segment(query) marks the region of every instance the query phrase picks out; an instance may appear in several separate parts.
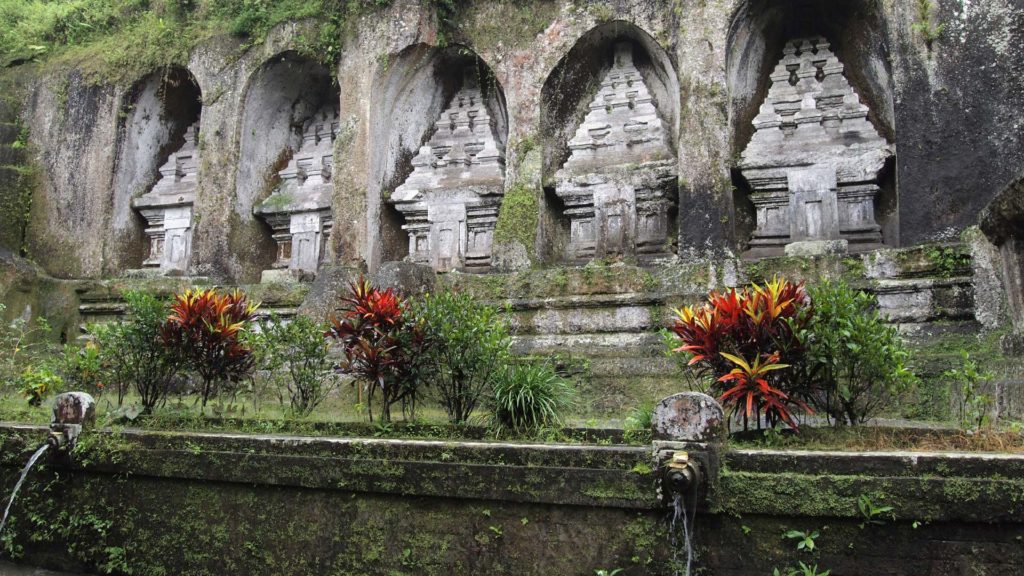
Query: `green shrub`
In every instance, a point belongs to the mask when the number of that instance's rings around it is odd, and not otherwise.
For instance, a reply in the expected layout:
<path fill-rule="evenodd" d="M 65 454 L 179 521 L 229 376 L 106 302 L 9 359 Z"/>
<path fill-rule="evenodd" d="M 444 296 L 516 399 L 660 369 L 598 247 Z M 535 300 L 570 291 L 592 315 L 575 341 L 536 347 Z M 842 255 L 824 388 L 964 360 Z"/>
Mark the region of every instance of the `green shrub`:
<path fill-rule="evenodd" d="M 560 426 L 565 412 L 573 405 L 576 393 L 571 383 L 557 374 L 549 364 L 545 363 L 535 364 L 511 364 L 500 370 L 493 384 L 493 413 L 494 423 L 499 433 L 507 429 L 520 433 L 535 431 L 542 428 Z"/>
<path fill-rule="evenodd" d="M 166 398 L 175 380 L 180 362 L 179 358 L 168 350 L 161 342 L 161 326 L 169 310 L 166 303 L 147 293 L 135 291 L 124 294 L 127 305 L 124 318 L 120 322 L 96 325 L 93 329 L 100 363 L 103 368 L 103 382 L 117 395 L 117 405 L 121 407 L 128 391 L 134 387 L 139 396 L 144 411 L 149 412 Z"/>
<path fill-rule="evenodd" d="M 18 380 L 20 385 L 21 391 L 30 405 L 39 406 L 45 398 L 63 387 L 63 380 L 47 363 L 37 366 L 30 366 L 25 368 Z"/>
<path fill-rule="evenodd" d="M 19 317 L 8 323 L 0 321 L 0 385 L 7 384 L 15 384 L 24 370 L 33 365 L 50 354 L 54 346 L 48 339 L 52 329 L 44 317 L 37 316 L 33 318 Z M 0 303 L 0 318 L 6 309 L 4 305 Z"/>
<path fill-rule="evenodd" d="M 95 341 L 88 341 L 81 347 L 71 344 L 65 345 L 64 354 L 59 360 L 59 370 L 68 388 L 78 391 L 85 391 L 98 398 L 102 395 L 106 387 L 104 380 L 105 376 L 103 361 L 99 347 Z"/>
<path fill-rule="evenodd" d="M 967 429 L 979 429 L 989 424 L 989 418 L 994 402 L 993 396 L 982 392 L 979 386 L 984 382 L 993 378 L 994 373 L 982 369 L 966 350 L 960 349 L 959 354 L 962 365 L 958 368 L 954 368 L 944 371 L 942 376 L 950 385 L 958 386 L 960 392 L 956 406 L 960 427 Z"/>
<path fill-rule="evenodd" d="M 475 302 L 471 296 L 446 291 L 426 296 L 414 306 L 416 314 L 423 322 L 428 338 L 432 345 L 425 354 L 438 398 L 452 423 L 465 423 L 483 398 L 491 389 L 502 368 L 509 363 L 511 338 L 507 321 L 496 308 Z"/>
<path fill-rule="evenodd" d="M 269 357 L 273 357 L 272 362 L 278 364 L 277 369 L 284 368 L 287 374 L 281 396 L 287 394 L 292 411 L 301 417 L 310 414 L 337 386 L 338 376 L 333 369 L 333 364 L 328 355 L 328 342 L 323 335 L 328 328 L 304 316 L 297 316 L 286 323 L 274 315 L 260 325 L 260 331 L 253 333 L 258 344 L 252 348 L 260 350 L 257 358 L 266 362 Z"/>
<path fill-rule="evenodd" d="M 886 324 L 876 310 L 874 299 L 871 295 L 851 289 L 843 282 L 825 282 L 807 290 L 813 304 L 802 312 L 804 326 L 796 332 L 805 351 L 804 367 L 810 386 L 805 393 L 812 404 L 831 418 L 836 425 L 862 423 L 907 391 L 914 381 L 914 375 L 905 367 L 909 354 L 895 327 Z"/>

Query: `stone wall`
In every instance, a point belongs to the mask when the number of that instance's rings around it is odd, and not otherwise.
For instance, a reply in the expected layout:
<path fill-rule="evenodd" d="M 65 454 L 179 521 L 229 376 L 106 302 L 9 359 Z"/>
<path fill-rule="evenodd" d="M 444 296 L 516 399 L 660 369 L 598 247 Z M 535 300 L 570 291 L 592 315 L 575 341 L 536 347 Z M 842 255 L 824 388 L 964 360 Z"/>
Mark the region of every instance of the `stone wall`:
<path fill-rule="evenodd" d="M 238 435 L 95 431 L 83 437 L 70 460 L 60 456 L 32 474 L 13 512 L 11 541 L 23 561 L 50 568 L 144 574 L 448 574 L 455 573 L 592 575 L 596 569 L 625 568 L 624 574 L 672 574 L 672 555 L 668 539 L 669 508 L 658 500 L 651 446 L 526 445 L 494 443 L 242 436 Z M 770 574 L 773 568 L 809 561 L 838 574 L 1018 574 L 1023 563 L 1024 509 L 1020 499 L 1024 461 L 1018 456 L 887 453 L 826 453 L 735 450 L 724 452 L 723 470 L 695 515 L 695 566 L 708 574 Z M 44 431 L 39 427 L 6 425 L 0 431 L 3 446 L 0 485 L 6 491 Z M 787 530 L 818 531 L 815 553 L 797 552 L 794 541 L 781 537 Z M 892 512 L 865 519 L 856 504 L 864 495 L 875 507 L 892 506 Z"/>
<path fill-rule="evenodd" d="M 335 98 L 340 112 L 334 149 L 332 210 L 335 222 L 325 263 L 376 266 L 406 255 L 402 216 L 385 202 L 410 172 L 412 159 L 454 91 L 446 53 L 477 56 L 501 88 L 505 190 L 531 207 L 524 222 L 500 222 L 522 216 L 516 209 L 498 217 L 498 228 L 529 227 L 499 238 L 494 247 L 494 267 L 507 269 L 561 260 L 566 222 L 551 180 L 557 166 L 549 166 L 579 123 L 616 41 L 630 41 L 676 157 L 679 189 L 674 250 L 684 259 L 745 249 L 752 228 L 752 214 L 741 177 L 730 176 L 752 132 L 750 124 L 767 90 L 769 73 L 787 40 L 825 34 L 880 136 L 894 145 L 895 162 L 881 174 L 876 210 L 884 243 L 894 246 L 955 237 L 1008 181 L 1019 177 L 1024 129 L 1014 118 L 1022 103 L 1019 29 L 1011 25 L 1022 13 L 1010 0 L 980 3 L 945 0 L 923 21 L 915 1 L 715 0 L 692 6 L 668 0 L 515 3 L 496 0 L 467 4 L 442 31 L 450 46 L 439 48 L 437 19 L 427 2 L 399 0 L 364 16 L 346 41 L 336 70 L 317 70 L 293 55 L 304 31 L 304 23 L 281 24 L 264 42 L 239 52 L 240 40 L 217 36 L 196 49 L 180 69 L 193 77 L 202 97 L 199 168 L 190 274 L 252 283 L 274 258 L 270 228 L 251 214 L 253 205 L 268 197 L 304 117 L 303 99 Z M 138 149 L 153 152 L 126 165 L 135 115 L 123 111 L 137 101 L 144 78 L 128 86 L 92 85 L 74 68 L 51 67 L 20 70 L 30 84 L 21 117 L 30 130 L 34 161 L 43 169 L 27 237 L 28 252 L 50 273 L 61 278 L 115 275 L 138 265 L 143 222 L 125 210 L 125 201 L 168 151 L 151 143 Z M 328 72 L 337 79 L 337 94 L 321 85 Z"/>

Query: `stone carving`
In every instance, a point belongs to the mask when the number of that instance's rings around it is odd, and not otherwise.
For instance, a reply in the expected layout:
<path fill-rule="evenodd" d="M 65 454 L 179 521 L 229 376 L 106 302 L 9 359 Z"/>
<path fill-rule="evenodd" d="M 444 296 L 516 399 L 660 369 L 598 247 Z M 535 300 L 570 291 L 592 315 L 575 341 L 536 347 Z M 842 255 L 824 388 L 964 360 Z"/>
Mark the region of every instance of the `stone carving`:
<path fill-rule="evenodd" d="M 770 89 L 754 121 L 755 132 L 741 159 L 739 167 L 752 188 L 751 199 L 756 209 L 756 229 L 750 243 L 752 252 L 773 253 L 794 241 L 839 240 L 863 248 L 877 247 L 882 241 L 881 230 L 875 218 L 874 203 L 879 190 L 878 175 L 894 150 L 867 119 L 869 112 L 844 76 L 844 66 L 830 50 L 830 43 L 822 37 L 789 41 L 785 46 L 783 57 L 772 73 Z"/>
<path fill-rule="evenodd" d="M 614 46 L 614 61 L 589 107 L 589 111 L 569 144 L 571 155 L 556 175 L 556 193 L 563 202 L 570 225 L 570 238 L 566 256 L 571 260 L 583 260 L 612 255 L 658 256 L 671 253 L 674 235 L 674 216 L 677 193 L 677 161 L 667 141 L 667 130 L 659 116 L 646 84 L 633 62 L 631 42 L 620 42 Z"/>
<path fill-rule="evenodd" d="M 160 176 L 151 191 L 133 200 L 132 205 L 147 221 L 145 232 L 149 241 L 149 256 L 143 263 L 143 267 L 156 267 L 163 272 L 183 272 L 187 270 L 191 252 L 192 228 L 192 213 L 197 183 L 197 173 L 199 164 L 198 149 L 198 121 L 186 129 L 184 145 L 169 156 L 167 161 L 159 170 Z"/>
<path fill-rule="evenodd" d="M 281 182 L 272 194 L 263 202 L 254 208 L 254 213 L 264 219 L 273 230 L 272 236 L 277 245 L 277 257 L 272 271 L 264 271 L 264 280 L 291 277 L 305 273 L 316 273 L 332 229 L 331 201 L 332 197 L 331 177 L 333 162 L 333 147 L 339 124 L 337 109 L 330 105 L 323 108 L 304 124 L 302 143 L 285 168 L 279 172 Z"/>
<path fill-rule="evenodd" d="M 401 186 L 397 187 L 389 200 L 403 216 L 406 222 L 403 227 L 409 234 L 409 259 L 415 263 L 426 264 L 441 272 L 459 269 L 471 272 L 483 272 L 490 269 L 492 238 L 503 193 L 504 173 L 504 155 L 498 144 L 486 105 L 476 77 L 476 67 L 466 67 L 463 86 L 454 96 L 435 124 L 435 132 L 412 160 L 413 171 Z"/>

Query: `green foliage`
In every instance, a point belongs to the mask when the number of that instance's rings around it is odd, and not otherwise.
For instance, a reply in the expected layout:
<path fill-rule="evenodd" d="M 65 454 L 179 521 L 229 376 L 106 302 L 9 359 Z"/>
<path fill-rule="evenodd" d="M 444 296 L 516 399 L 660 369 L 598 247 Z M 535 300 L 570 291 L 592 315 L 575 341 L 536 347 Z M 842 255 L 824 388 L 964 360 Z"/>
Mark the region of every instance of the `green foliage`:
<path fill-rule="evenodd" d="M 804 392 L 812 404 L 832 418 L 836 425 L 862 423 L 875 414 L 891 400 L 906 392 L 914 382 L 914 375 L 905 367 L 909 354 L 895 328 L 885 323 L 878 315 L 873 297 L 861 291 L 852 290 L 843 282 L 825 282 L 808 290 L 813 305 L 803 311 L 804 327 L 795 331 L 805 350 L 806 376 L 811 388 Z"/>
<path fill-rule="evenodd" d="M 650 430 L 652 427 L 654 407 L 653 403 L 648 402 L 637 406 L 633 408 L 625 419 L 624 426 L 626 431 L 635 431 Z"/>
<path fill-rule="evenodd" d="M 298 316 L 287 322 L 273 316 L 260 324 L 259 330 L 249 332 L 248 341 L 254 340 L 260 343 L 252 347 L 260 350 L 258 357 L 264 360 L 271 356 L 281 362 L 278 368 L 285 367 L 288 375 L 283 392 L 287 393 L 291 409 L 296 415 L 307 416 L 337 387 L 338 376 L 333 369 L 333 363 L 328 356 L 328 342 L 323 335 L 328 327 L 317 323 L 305 316 Z"/>
<path fill-rule="evenodd" d="M 0 385 L 17 380 L 24 370 L 45 358 L 50 352 L 53 346 L 47 339 L 52 330 L 47 320 L 39 315 L 33 318 L 23 315 L 8 323 L 0 322 Z M 0 317 L 7 307 L 0 303 Z"/>
<path fill-rule="evenodd" d="M 435 391 L 451 422 L 461 424 L 467 421 L 485 394 L 489 392 L 502 367 L 509 363 L 511 339 L 507 321 L 496 308 L 478 303 L 470 295 L 444 291 L 437 294 L 428 295 L 414 306 L 417 317 L 424 321 L 428 338 L 433 344 L 425 355 L 434 375 Z"/>
<path fill-rule="evenodd" d="M 117 394 L 117 406 L 122 406 L 127 392 L 133 387 L 138 394 L 144 411 L 148 412 L 164 401 L 171 389 L 178 371 L 180 359 L 161 343 L 161 326 L 168 313 L 167 304 L 148 293 L 133 291 L 124 295 L 127 304 L 124 318 L 120 322 L 97 325 L 93 327 L 98 359 L 103 371 L 102 381 Z"/>
<path fill-rule="evenodd" d="M 550 364 L 544 363 L 528 364 L 511 364 L 500 369 L 493 385 L 493 417 L 498 430 L 510 429 L 517 433 L 531 432 L 546 427 L 561 426 L 563 414 L 574 404 L 575 390 L 570 382 L 558 375 Z"/>
<path fill-rule="evenodd" d="M 518 185 L 513 187 L 505 194 L 495 227 L 494 240 L 495 244 L 510 244 L 517 241 L 530 253 L 533 247 L 538 226 L 539 210 L 538 201 L 533 191 L 524 185 Z"/>
<path fill-rule="evenodd" d="M 994 377 L 994 373 L 982 369 L 966 350 L 960 349 L 959 354 L 961 361 L 960 367 L 947 370 L 942 374 L 942 378 L 953 385 L 959 386 L 960 393 L 957 404 L 957 414 L 960 426 L 966 429 L 980 429 L 989 424 L 989 418 L 994 402 L 994 397 L 981 391 L 980 385 Z"/>
<path fill-rule="evenodd" d="M 301 44 L 301 52 L 332 68 L 340 54 L 341 41 L 358 17 L 365 13 L 390 4 L 391 0 L 66 0 L 59 2 L 48 0 L 0 0 L 0 66 L 34 59 L 66 56 L 83 65 L 84 69 L 107 79 L 131 80 L 146 72 L 162 67 L 187 64 L 189 54 L 202 40 L 218 34 L 230 34 L 248 41 L 245 47 L 262 42 L 270 30 L 282 22 L 308 19 L 309 31 Z"/>
<path fill-rule="evenodd" d="M 940 277 L 947 278 L 963 274 L 970 269 L 971 262 L 971 258 L 970 254 L 965 253 L 955 247 L 945 246 L 932 246 L 925 252 L 925 256 L 934 267 L 937 273 Z"/>
<path fill-rule="evenodd" d="M 71 344 L 66 345 L 63 356 L 59 359 L 60 371 L 69 389 L 85 391 L 99 398 L 106 389 L 105 378 L 105 368 L 99 347 L 95 341 L 88 341 L 81 347 Z"/>
<path fill-rule="evenodd" d="M 937 40 L 945 28 L 945 24 L 935 24 L 933 14 L 935 10 L 935 4 L 930 0 L 917 0 L 916 3 L 917 16 L 915 21 L 912 25 L 912 29 L 920 34 L 924 40 L 929 51 L 930 51 L 935 40 Z"/>
<path fill-rule="evenodd" d="M 62 378 L 47 363 L 36 366 L 27 366 L 18 379 L 22 394 L 31 406 L 39 406 L 45 398 L 62 388 L 64 383 Z"/>
<path fill-rule="evenodd" d="M 858 511 L 861 513 L 862 521 L 859 526 L 862 529 L 868 525 L 879 525 L 884 524 L 883 517 L 888 516 L 895 520 L 894 509 L 892 506 L 882 505 L 876 506 L 872 501 L 869 496 L 865 494 L 860 494 L 857 501 Z"/>
<path fill-rule="evenodd" d="M 815 541 L 820 535 L 819 531 L 815 530 L 804 531 L 790 530 L 782 534 L 785 539 L 796 540 L 796 549 L 799 551 L 813 552 L 815 548 Z"/>
<path fill-rule="evenodd" d="M 620 567 L 612 570 L 600 569 L 595 570 L 595 576 L 616 576 L 624 571 Z"/>

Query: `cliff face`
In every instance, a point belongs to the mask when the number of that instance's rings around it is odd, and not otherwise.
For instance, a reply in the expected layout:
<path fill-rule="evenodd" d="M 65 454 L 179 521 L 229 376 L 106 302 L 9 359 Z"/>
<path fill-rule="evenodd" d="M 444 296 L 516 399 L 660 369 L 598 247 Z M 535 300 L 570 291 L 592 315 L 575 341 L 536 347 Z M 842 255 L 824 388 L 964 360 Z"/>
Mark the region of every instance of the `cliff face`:
<path fill-rule="evenodd" d="M 310 36 L 324 32 L 309 20 L 279 24 L 252 46 L 226 34 L 203 40 L 172 68 L 194 85 L 199 110 L 199 164 L 194 204 L 189 274 L 239 282 L 255 281 L 274 258 L 270 227 L 253 214 L 253 207 L 272 193 L 278 174 L 301 143 L 302 122 L 328 98 L 337 100 L 339 114 L 331 172 L 333 225 L 324 258 L 332 263 L 376 266 L 405 256 L 409 248 L 402 216 L 386 201 L 412 170 L 412 159 L 460 84 L 459 62 L 474 56 L 496 89 L 491 121 L 497 126 L 504 159 L 505 201 L 515 198 L 517 208 L 499 212 L 492 259 L 497 270 L 562 260 L 569 232 L 552 179 L 603 78 L 616 42 L 630 42 L 676 157 L 679 189 L 674 250 L 683 260 L 743 250 L 755 225 L 748 185 L 734 169 L 753 132 L 753 124 L 787 40 L 815 35 L 826 36 L 879 134 L 894 146 L 895 154 L 880 174 L 876 212 L 885 245 L 898 246 L 951 238 L 976 221 L 983 207 L 1021 173 L 1024 157 L 1024 69 L 1024 5 L 1014 0 L 943 0 L 923 11 L 919 0 L 770 1 L 752 0 L 570 2 L 471 2 L 439 17 L 435 3 L 400 0 L 366 11 L 337 33 L 339 55 L 309 55 Z M 23 241 L 4 227 L 3 243 L 24 250 L 54 277 L 87 278 L 115 275 L 140 266 L 147 253 L 144 221 L 131 207 L 131 200 L 149 190 L 186 124 L 181 107 L 168 106 L 164 93 L 181 82 L 167 82 L 170 68 L 149 71 L 129 80 L 97 81 L 69 58 L 12 67 L 3 75 L 18 76 L 24 87 L 20 118 L 29 135 L 27 161 L 39 171 Z M 148 92 L 157 106 L 143 115 Z"/>

